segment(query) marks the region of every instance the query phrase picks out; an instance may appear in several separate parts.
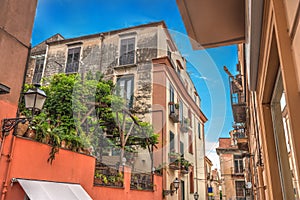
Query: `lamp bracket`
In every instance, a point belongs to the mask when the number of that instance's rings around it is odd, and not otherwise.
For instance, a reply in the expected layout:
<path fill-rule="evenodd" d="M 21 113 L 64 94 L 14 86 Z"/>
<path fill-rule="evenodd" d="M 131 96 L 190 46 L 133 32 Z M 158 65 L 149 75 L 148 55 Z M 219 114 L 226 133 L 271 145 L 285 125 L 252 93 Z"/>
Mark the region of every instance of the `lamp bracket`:
<path fill-rule="evenodd" d="M 165 196 L 170 195 L 172 196 L 174 194 L 175 190 L 163 190 L 163 197 L 167 197 Z"/>
<path fill-rule="evenodd" d="M 23 118 L 7 118 L 3 119 L 2 132 L 3 136 L 7 136 L 10 131 L 16 127 L 19 123 L 23 123 L 23 124 L 30 118 L 21 117 Z"/>

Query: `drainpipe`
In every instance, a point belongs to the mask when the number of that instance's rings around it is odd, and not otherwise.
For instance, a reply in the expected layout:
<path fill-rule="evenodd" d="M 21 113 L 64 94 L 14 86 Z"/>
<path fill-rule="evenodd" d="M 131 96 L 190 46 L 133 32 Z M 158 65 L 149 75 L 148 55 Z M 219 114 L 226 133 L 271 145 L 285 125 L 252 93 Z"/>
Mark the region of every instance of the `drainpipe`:
<path fill-rule="evenodd" d="M 15 144 L 15 140 L 16 138 L 13 134 L 12 136 L 9 152 L 7 155 L 3 155 L 2 152 L 4 144 L 5 137 L 3 134 L 3 140 L 1 146 L 0 159 L 1 161 L 2 156 L 6 156 L 7 158 L 7 163 L 8 161 L 7 168 L 5 174 L 5 178 L 4 178 L 2 187 L 1 192 L 1 200 L 4 200 L 7 192 L 8 182 L 9 181 L 8 179 L 10 174 L 11 166 L 13 158 L 13 152 Z M 30 56 L 31 52 L 31 43 L 28 48 L 28 51 L 26 63 L 24 71 L 22 87 L 21 88 L 21 94 L 23 93 L 25 81 L 26 81 L 26 74 L 28 69 Z M 23 98 L 23 95 L 20 95 L 18 105 L 19 106 Z M 18 117 L 19 115 L 19 107 L 17 110 L 16 116 Z M 14 132 L 15 128 L 13 131 Z"/>

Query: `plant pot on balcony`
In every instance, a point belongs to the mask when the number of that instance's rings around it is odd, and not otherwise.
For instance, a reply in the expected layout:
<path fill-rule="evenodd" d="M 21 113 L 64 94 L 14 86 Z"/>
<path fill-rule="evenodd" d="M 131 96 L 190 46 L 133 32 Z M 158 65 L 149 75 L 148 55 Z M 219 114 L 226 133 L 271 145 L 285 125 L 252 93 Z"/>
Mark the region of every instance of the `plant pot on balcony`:
<path fill-rule="evenodd" d="M 189 170 L 185 168 L 182 168 L 180 172 L 182 172 L 180 173 L 185 175 L 189 173 Z"/>
<path fill-rule="evenodd" d="M 190 120 L 188 118 L 184 118 L 186 119 L 182 119 L 184 120 L 182 121 L 181 122 L 180 130 L 183 132 L 188 132 L 190 127 Z"/>
<path fill-rule="evenodd" d="M 187 124 L 182 124 L 180 128 L 181 131 L 185 133 L 188 132 L 189 128 Z"/>
<path fill-rule="evenodd" d="M 179 105 L 178 103 L 170 102 L 169 103 L 169 109 L 170 113 L 169 116 L 171 120 L 175 123 L 178 123 L 180 121 L 179 118 Z"/>
<path fill-rule="evenodd" d="M 173 170 L 179 170 L 180 169 L 179 164 L 180 163 L 174 162 L 173 162 L 169 164 L 169 168 Z"/>
<path fill-rule="evenodd" d="M 175 112 L 171 112 L 169 116 L 171 120 L 175 123 L 177 123 L 181 120 L 179 120 L 179 116 L 178 111 L 176 114 L 176 110 Z"/>

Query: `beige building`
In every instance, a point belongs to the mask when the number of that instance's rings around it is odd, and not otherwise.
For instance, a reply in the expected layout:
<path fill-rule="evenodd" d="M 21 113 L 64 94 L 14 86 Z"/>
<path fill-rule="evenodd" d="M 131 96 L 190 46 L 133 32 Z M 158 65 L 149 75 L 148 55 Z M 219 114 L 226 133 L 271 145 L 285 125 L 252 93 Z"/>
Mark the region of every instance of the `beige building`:
<path fill-rule="evenodd" d="M 211 171 L 211 176 L 210 180 L 212 189 L 213 190 L 213 194 L 211 198 L 211 199 L 216 200 L 220 200 L 221 198 L 221 192 L 220 188 L 221 184 L 221 180 L 219 174 L 219 172 L 217 168 L 216 168 Z"/>
<path fill-rule="evenodd" d="M 245 66 L 241 73 L 245 74 L 244 80 L 247 84 L 246 91 L 247 95 L 245 100 L 247 103 L 245 127 L 249 145 L 248 163 L 249 167 L 247 172 L 252 183 L 254 198 L 271 200 L 284 199 L 299 199 L 299 185 L 300 145 L 296 145 L 300 138 L 300 128 L 299 124 L 300 114 L 300 98 L 299 94 L 300 88 L 300 30 L 299 26 L 300 0 L 268 0 L 264 1 L 254 0 L 246 1 L 230 0 L 225 6 L 217 1 L 195 1 L 177 0 L 178 5 L 189 35 L 200 43 L 197 48 L 245 43 L 239 47 L 241 53 L 240 64 Z M 211 27 L 217 27 L 221 30 L 214 34 L 210 34 Z M 224 24 L 225 29 L 219 27 L 220 23 Z"/>
<path fill-rule="evenodd" d="M 59 73 L 78 73 L 84 76 L 89 72 L 101 72 L 106 79 L 112 79 L 120 89 L 120 95 L 125 98 L 128 108 L 143 120 L 152 123 L 156 133 L 160 134 L 158 148 L 154 150 L 154 161 L 153 166 L 148 151 L 139 150 L 138 155 L 133 164 L 134 172 L 151 173 L 155 167 L 156 171 L 161 169 L 163 178 L 162 186 L 165 191 L 163 197 L 167 199 L 192 199 L 195 192 L 200 195 L 199 199 L 206 199 L 206 183 L 202 181 L 206 178 L 204 158 L 204 124 L 207 120 L 200 107 L 200 98 L 191 80 L 186 71 L 186 62 L 178 50 L 168 31 L 164 22 L 158 22 L 124 29 L 67 39 L 58 34 L 50 38 L 33 48 L 30 61 L 30 67 L 27 72 L 27 83 L 39 82 L 44 79 L 47 84 L 47 77 Z M 107 152 L 102 161 L 112 165 L 117 151 L 112 150 Z M 180 186 L 177 192 L 174 192 L 173 181 L 178 178 Z"/>
<path fill-rule="evenodd" d="M 246 190 L 244 173 L 243 152 L 238 147 L 236 138 L 235 137 L 235 131 L 230 131 L 230 138 L 219 138 L 219 146 L 216 150 L 220 158 L 221 185 L 222 187 L 222 199 L 229 200 L 243 200 L 250 199 L 250 192 L 247 188 Z"/>
<path fill-rule="evenodd" d="M 221 183 L 218 170 L 216 167 L 216 169 L 212 169 L 213 164 L 211 160 L 207 157 L 205 157 L 206 165 L 206 170 L 207 178 L 206 176 L 207 186 L 207 198 L 210 200 L 220 200 L 220 187 Z"/>

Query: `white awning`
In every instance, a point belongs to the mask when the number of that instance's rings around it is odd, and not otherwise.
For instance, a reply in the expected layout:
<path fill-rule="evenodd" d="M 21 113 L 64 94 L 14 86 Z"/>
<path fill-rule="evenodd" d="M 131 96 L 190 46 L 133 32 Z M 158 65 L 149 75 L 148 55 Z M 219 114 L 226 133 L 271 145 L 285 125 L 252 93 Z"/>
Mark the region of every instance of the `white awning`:
<path fill-rule="evenodd" d="M 61 183 L 57 182 L 39 181 L 34 180 L 16 179 L 24 190 L 27 195 L 30 199 L 31 200 L 92 200 L 92 199 L 84 189 L 79 184 Z"/>

